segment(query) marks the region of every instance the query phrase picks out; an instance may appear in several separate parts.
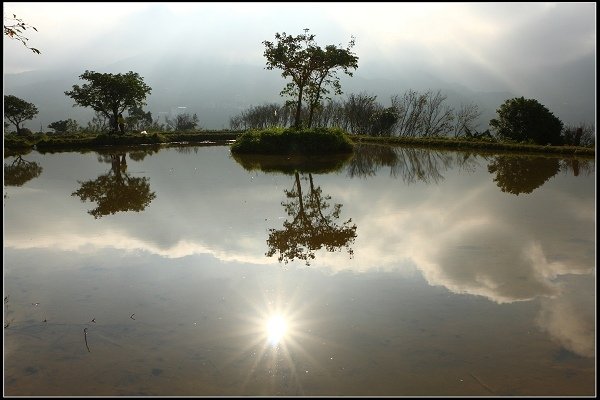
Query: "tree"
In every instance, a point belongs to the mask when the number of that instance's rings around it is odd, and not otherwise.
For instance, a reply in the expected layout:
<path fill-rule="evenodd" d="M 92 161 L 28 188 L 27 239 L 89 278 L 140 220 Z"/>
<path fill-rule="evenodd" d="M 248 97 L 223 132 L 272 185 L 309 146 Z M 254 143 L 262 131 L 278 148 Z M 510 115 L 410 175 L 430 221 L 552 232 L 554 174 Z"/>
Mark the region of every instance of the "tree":
<path fill-rule="evenodd" d="M 558 145 L 562 144 L 561 134 L 563 123 L 544 106 L 534 99 L 527 99 L 521 97 L 507 100 L 497 110 L 498 118 L 495 118 L 490 121 L 490 126 L 495 130 L 497 135 L 502 138 L 523 142 L 531 141 L 537 144 L 544 145 L 549 144 L 554 145 Z"/>
<path fill-rule="evenodd" d="M 100 73 L 86 70 L 79 78 L 89 82 L 81 86 L 73 85 L 72 91 L 65 91 L 66 95 L 72 98 L 75 102 L 74 106 L 90 107 L 97 112 L 101 113 L 110 121 L 114 131 L 117 131 L 117 116 L 128 108 L 140 107 L 146 104 L 145 99 L 151 91 L 151 87 L 144 83 L 142 77 L 137 73 L 130 71 L 125 74 Z"/>
<path fill-rule="evenodd" d="M 70 119 L 65 120 L 60 120 L 52 123 L 48 125 L 48 128 L 55 130 L 56 133 L 72 133 L 76 132 L 79 128 L 77 121 Z"/>
<path fill-rule="evenodd" d="M 192 115 L 188 113 L 184 113 L 178 115 L 172 120 L 166 117 L 167 126 L 175 131 L 183 131 L 196 129 L 198 122 L 198 118 L 196 113 Z"/>
<path fill-rule="evenodd" d="M 579 123 L 580 124 L 566 126 L 561 134 L 565 145 L 576 146 L 594 147 L 595 143 L 595 129 L 593 124 Z"/>
<path fill-rule="evenodd" d="M 348 130 L 353 133 L 361 134 L 365 134 L 371 131 L 372 121 L 373 115 L 382 109 L 382 107 L 376 100 L 376 96 L 372 96 L 364 92 L 357 94 L 351 93 L 343 105 L 344 129 Z"/>
<path fill-rule="evenodd" d="M 144 113 L 143 108 L 134 106 L 129 108 L 128 113 L 127 124 L 130 129 L 139 131 L 148 129 L 153 123 L 152 115 L 150 111 Z"/>
<path fill-rule="evenodd" d="M 284 32 L 276 34 L 277 43 L 262 41 L 266 48 L 264 54 L 267 60 L 266 69 L 271 70 L 277 68 L 282 70 L 282 78 L 291 78 L 292 82 L 288 83 L 280 95 L 289 95 L 295 99 L 296 110 L 294 128 L 300 128 L 301 124 L 302 99 L 307 95 L 309 106 L 309 128 L 311 122 L 311 118 L 314 108 L 319 102 L 321 96 L 329 92 L 326 88 L 329 84 L 334 87 L 335 93 L 341 93 L 339 80 L 336 76 L 336 71 L 340 68 L 347 74 L 351 76 L 350 68 L 357 68 L 357 58 L 350 50 L 354 45 L 354 39 L 351 40 L 349 45 L 346 49 L 338 48 L 333 45 L 326 46 L 325 50 L 321 49 L 314 41 L 315 35 L 308 33 L 308 29 L 304 29 L 305 33 L 297 36 L 288 35 Z"/>
<path fill-rule="evenodd" d="M 472 103 L 467 104 L 461 103 L 460 107 L 456 113 L 456 116 L 454 126 L 454 137 L 458 137 L 462 135 L 469 135 L 477 129 L 477 125 L 473 125 L 476 121 L 481 115 L 479 108 L 476 104 Z"/>
<path fill-rule="evenodd" d="M 30 47 L 27 44 L 28 38 L 23 35 L 25 31 L 29 28 L 33 29 L 37 32 L 36 28 L 26 23 L 21 19 L 19 17 L 18 19 L 14 13 L 12 18 L 8 17 L 4 17 L 4 35 L 8 36 L 9 38 L 14 39 L 21 41 L 24 46 L 29 49 L 36 54 L 40 54 L 40 51 L 38 49 Z"/>
<path fill-rule="evenodd" d="M 20 124 L 25 121 L 33 119 L 38 113 L 37 107 L 33 104 L 19 98 L 13 95 L 4 95 L 4 117 L 14 124 L 18 134 L 21 130 Z"/>
<path fill-rule="evenodd" d="M 349 76 L 354 76 L 350 69 L 357 69 L 357 65 L 358 57 L 351 52 L 351 48 L 356 44 L 353 36 L 346 49 L 338 48 L 333 45 L 329 45 L 323 50 L 317 46 L 311 49 L 311 59 L 315 69 L 311 72 L 309 84 L 307 91 L 309 113 L 307 126 L 310 128 L 312 125 L 314 112 L 316 108 L 320 106 L 320 100 L 329 93 L 327 86 L 331 86 L 334 90 L 334 94 L 338 95 L 342 94 L 341 87 L 337 74 L 337 70 L 340 69 Z"/>
<path fill-rule="evenodd" d="M 375 136 L 388 136 L 391 131 L 393 126 L 397 123 L 398 119 L 397 111 L 394 107 L 390 107 L 378 111 L 374 113 L 371 117 L 371 134 Z"/>

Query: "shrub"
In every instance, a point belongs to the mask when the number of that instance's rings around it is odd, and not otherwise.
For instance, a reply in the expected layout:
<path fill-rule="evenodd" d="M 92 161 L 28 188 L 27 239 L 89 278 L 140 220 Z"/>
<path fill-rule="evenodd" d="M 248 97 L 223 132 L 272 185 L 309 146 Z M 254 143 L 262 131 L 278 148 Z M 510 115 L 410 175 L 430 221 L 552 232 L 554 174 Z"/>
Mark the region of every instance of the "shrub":
<path fill-rule="evenodd" d="M 555 145 L 563 144 L 561 134 L 563 123 L 556 117 L 544 106 L 534 99 L 527 99 L 521 97 L 507 100 L 500 107 L 497 111 L 498 117 L 490 121 L 490 125 L 496 132 L 500 138 L 512 140 L 520 142 L 532 142 L 536 144 L 544 145 L 548 144 Z"/>

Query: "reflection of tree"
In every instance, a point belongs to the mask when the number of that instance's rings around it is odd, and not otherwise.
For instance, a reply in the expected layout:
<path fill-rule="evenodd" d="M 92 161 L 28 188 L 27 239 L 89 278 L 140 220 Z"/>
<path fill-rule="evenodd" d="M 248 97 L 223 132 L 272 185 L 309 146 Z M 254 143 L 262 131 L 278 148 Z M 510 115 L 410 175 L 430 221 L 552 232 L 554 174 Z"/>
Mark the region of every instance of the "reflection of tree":
<path fill-rule="evenodd" d="M 148 182 L 148 178 L 133 177 L 129 176 L 126 172 L 127 167 L 125 154 L 114 154 L 109 156 L 100 156 L 100 161 L 105 160 L 111 162 L 111 170 L 107 173 L 95 179 L 84 182 L 79 182 L 81 185 L 80 189 L 72 193 L 72 197 L 76 195 L 80 197 L 82 202 L 87 200 L 97 202 L 97 207 L 87 212 L 95 217 L 96 219 L 109 214 L 114 214 L 120 211 L 134 211 L 138 212 L 144 210 L 155 197 L 155 193 L 150 191 L 150 187 Z"/>
<path fill-rule="evenodd" d="M 283 224 L 283 230 L 271 229 L 267 242 L 270 250 L 265 254 L 270 257 L 279 252 L 279 262 L 283 261 L 287 262 L 296 259 L 304 260 L 307 266 L 315 257 L 314 252 L 324 247 L 327 251 L 332 252 L 344 245 L 351 257 L 354 251 L 349 247 L 356 237 L 356 225 L 350 226 L 351 218 L 341 225 L 336 225 L 334 220 L 339 218 L 342 204 L 334 204 L 332 211 L 328 214 L 330 196 L 323 197 L 321 188 L 314 186 L 312 174 L 308 174 L 310 189 L 308 194 L 303 194 L 300 179 L 299 172 L 294 172 L 295 180 L 292 190 L 284 190 L 289 202 L 281 202 L 287 214 L 292 217 L 292 221 L 286 220 Z"/>
<path fill-rule="evenodd" d="M 389 167 L 391 176 L 401 176 L 406 183 L 414 183 L 418 181 L 429 183 L 436 183 L 444 179 L 442 173 L 455 165 L 465 169 L 473 164 L 475 159 L 471 154 L 467 153 L 450 152 L 446 153 L 434 150 L 380 145 L 363 145 L 356 145 L 354 156 L 347 166 L 348 174 L 352 177 L 368 177 L 376 174 L 377 170 L 383 167 Z"/>
<path fill-rule="evenodd" d="M 262 155 L 231 153 L 232 158 L 246 170 L 249 171 L 259 170 L 265 172 L 280 172 L 291 175 L 297 171 L 308 173 L 325 173 L 334 172 L 342 168 L 348 161 L 352 157 L 352 153 L 329 155 L 325 156 L 321 155 L 287 155 L 283 156 L 279 155 Z"/>
<path fill-rule="evenodd" d="M 517 195 L 521 193 L 530 193 L 535 189 L 541 186 L 550 178 L 557 174 L 560 168 L 558 159 L 554 158 L 535 156 L 497 156 L 492 160 L 488 166 L 488 172 L 497 174 L 494 180 L 503 192 L 511 193 Z"/>
<path fill-rule="evenodd" d="M 37 177 L 42 173 L 43 169 L 38 163 L 22 159 L 21 155 L 17 155 L 11 164 L 4 164 L 4 184 L 7 186 L 21 186 L 30 180 Z"/>
<path fill-rule="evenodd" d="M 398 163 L 398 155 L 391 146 L 381 145 L 366 145 L 356 144 L 355 149 L 354 156 L 347 167 L 348 173 L 351 177 L 367 177 L 375 175 L 377 170 L 384 166 L 388 166 L 392 167 Z"/>
<path fill-rule="evenodd" d="M 160 150 L 160 146 L 146 146 L 143 148 L 129 151 L 129 158 L 134 161 L 142 161 L 146 156 L 151 155 L 156 153 Z"/>
<path fill-rule="evenodd" d="M 566 173 L 572 171 L 573 176 L 579 176 L 581 173 L 588 177 L 594 170 L 594 160 L 586 159 L 572 158 L 567 159 L 562 159 L 560 162 L 560 170 Z"/>

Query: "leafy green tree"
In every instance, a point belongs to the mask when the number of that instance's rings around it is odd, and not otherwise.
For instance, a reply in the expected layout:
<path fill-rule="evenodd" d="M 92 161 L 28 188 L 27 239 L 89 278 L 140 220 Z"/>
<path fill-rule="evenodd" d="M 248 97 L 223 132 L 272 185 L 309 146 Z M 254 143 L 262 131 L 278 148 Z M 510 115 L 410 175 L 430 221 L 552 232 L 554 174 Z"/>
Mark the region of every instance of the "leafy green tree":
<path fill-rule="evenodd" d="M 508 139 L 520 142 L 526 142 L 531 141 L 537 144 L 544 145 L 549 144 L 554 145 L 558 145 L 562 144 L 561 134 L 563 123 L 544 106 L 534 99 L 527 99 L 521 97 L 507 100 L 497 110 L 498 118 L 491 119 L 490 124 L 500 138 Z"/>
<path fill-rule="evenodd" d="M 377 136 L 385 136 L 390 135 L 392 128 L 398 120 L 398 115 L 396 109 L 393 107 L 389 107 L 376 112 L 371 116 L 371 121 L 372 125 L 371 130 L 371 134 Z"/>
<path fill-rule="evenodd" d="M 340 69 L 349 76 L 353 76 L 351 69 L 357 69 L 358 57 L 354 55 L 351 50 L 356 43 L 353 37 L 346 49 L 338 48 L 333 45 L 327 45 L 324 50 L 317 46 L 311 47 L 310 58 L 311 64 L 315 66 L 311 74 L 307 91 L 309 113 L 307 127 L 312 127 L 314 111 L 320 106 L 321 99 L 326 97 L 329 93 L 328 86 L 332 87 L 336 95 L 342 94 L 341 87 L 337 73 L 338 69 Z"/>
<path fill-rule="evenodd" d="M 8 119 L 16 127 L 17 133 L 21 133 L 21 123 L 27 120 L 33 119 L 38 113 L 37 107 L 33 104 L 19 98 L 13 95 L 4 95 L 4 118 Z"/>
<path fill-rule="evenodd" d="M 103 115 L 110 121 L 114 131 L 117 131 L 117 118 L 119 114 L 124 112 L 128 108 L 140 107 L 146 104 L 145 100 L 151 89 L 138 74 L 131 71 L 125 74 L 100 73 L 86 70 L 79 78 L 89 82 L 81 86 L 73 85 L 72 91 L 65 91 L 66 95 L 72 98 L 75 102 L 74 106 L 90 107 Z"/>
<path fill-rule="evenodd" d="M 79 127 L 77 121 L 71 119 L 63 120 L 55 121 L 47 126 L 52 129 L 57 133 L 73 133 L 78 131 Z"/>
<path fill-rule="evenodd" d="M 266 69 L 270 70 L 277 68 L 282 70 L 282 77 L 292 79 L 282 91 L 280 95 L 288 95 L 295 99 L 296 109 L 294 127 L 300 129 L 301 123 L 302 102 L 304 97 L 308 98 L 309 108 L 309 115 L 308 128 L 312 122 L 312 113 L 323 95 L 328 93 L 327 86 L 333 86 L 335 93 L 341 93 L 339 81 L 336 75 L 337 70 L 341 69 L 347 74 L 351 76 L 350 68 L 356 69 L 358 58 L 350 51 L 354 44 L 353 38 L 346 49 L 338 48 L 333 45 L 326 46 L 325 50 L 321 49 L 314 41 L 315 35 L 308 33 L 308 29 L 304 29 L 305 33 L 297 36 L 288 35 L 284 32 L 275 34 L 277 42 L 263 41 L 265 48 L 264 56 L 267 60 Z"/>
<path fill-rule="evenodd" d="M 29 49 L 36 54 L 40 54 L 40 51 L 38 49 L 30 47 L 27 44 L 28 38 L 24 36 L 24 33 L 29 27 L 37 32 L 37 28 L 26 23 L 22 19 L 18 18 L 12 13 L 13 17 L 4 17 L 4 35 L 8 36 L 9 38 L 21 41 L 24 46 Z"/>
<path fill-rule="evenodd" d="M 127 124 L 130 130 L 142 130 L 146 129 L 151 126 L 153 121 L 152 117 L 151 112 L 144 112 L 142 108 L 134 106 L 129 108 L 128 113 Z"/>

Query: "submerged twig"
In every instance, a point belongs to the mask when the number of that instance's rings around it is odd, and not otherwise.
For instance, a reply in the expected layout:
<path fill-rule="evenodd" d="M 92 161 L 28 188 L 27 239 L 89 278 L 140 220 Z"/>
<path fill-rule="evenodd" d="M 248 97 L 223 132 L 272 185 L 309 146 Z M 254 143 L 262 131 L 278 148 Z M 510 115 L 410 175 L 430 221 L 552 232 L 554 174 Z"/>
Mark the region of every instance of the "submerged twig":
<path fill-rule="evenodd" d="M 86 347 L 89 353 L 90 352 L 91 352 L 88 345 L 87 338 L 87 329 L 89 328 L 84 328 L 84 336 Z"/>
<path fill-rule="evenodd" d="M 495 391 L 492 389 L 480 379 L 472 373 L 469 373 L 482 387 L 492 394 L 495 394 Z"/>

